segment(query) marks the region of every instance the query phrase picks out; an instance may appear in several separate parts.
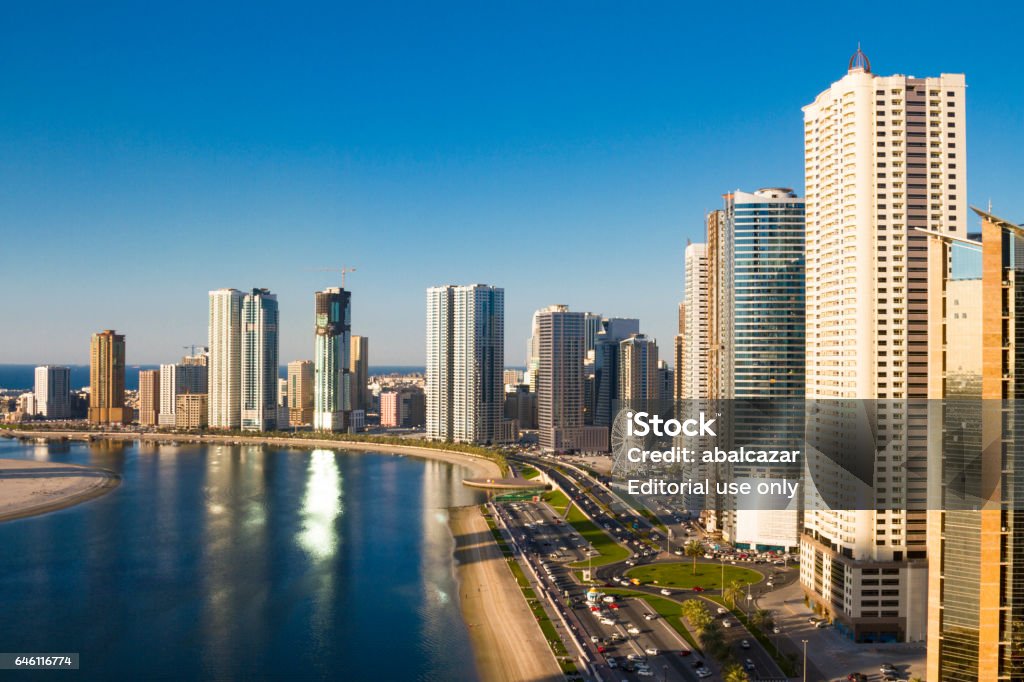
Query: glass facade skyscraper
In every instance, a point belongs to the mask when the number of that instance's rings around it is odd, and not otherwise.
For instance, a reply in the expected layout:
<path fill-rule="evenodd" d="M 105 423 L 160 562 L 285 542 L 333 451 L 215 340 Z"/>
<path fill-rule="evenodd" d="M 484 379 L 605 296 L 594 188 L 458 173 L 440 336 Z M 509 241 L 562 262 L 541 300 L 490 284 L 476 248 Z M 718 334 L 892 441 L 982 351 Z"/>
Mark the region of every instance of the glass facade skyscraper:
<path fill-rule="evenodd" d="M 345 414 L 351 409 L 350 374 L 351 332 L 350 307 L 351 293 L 341 288 L 328 288 L 315 294 L 314 401 L 313 426 L 316 431 L 341 431 L 346 427 Z"/>

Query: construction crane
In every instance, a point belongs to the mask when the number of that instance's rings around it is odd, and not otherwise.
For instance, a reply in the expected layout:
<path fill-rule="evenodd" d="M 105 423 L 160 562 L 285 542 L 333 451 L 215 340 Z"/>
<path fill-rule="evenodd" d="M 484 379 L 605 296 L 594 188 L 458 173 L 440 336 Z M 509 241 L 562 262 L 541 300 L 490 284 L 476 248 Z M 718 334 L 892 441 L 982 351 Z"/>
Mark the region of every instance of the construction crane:
<path fill-rule="evenodd" d="M 355 267 L 342 266 L 341 268 L 322 268 L 314 269 L 313 272 L 323 272 L 340 273 L 341 279 L 341 288 L 345 289 L 346 274 L 357 271 Z"/>
<path fill-rule="evenodd" d="M 186 350 L 190 350 L 190 356 L 195 356 L 195 350 L 197 347 L 202 348 L 206 347 L 202 344 L 193 344 L 189 345 L 185 345 L 181 347 Z"/>

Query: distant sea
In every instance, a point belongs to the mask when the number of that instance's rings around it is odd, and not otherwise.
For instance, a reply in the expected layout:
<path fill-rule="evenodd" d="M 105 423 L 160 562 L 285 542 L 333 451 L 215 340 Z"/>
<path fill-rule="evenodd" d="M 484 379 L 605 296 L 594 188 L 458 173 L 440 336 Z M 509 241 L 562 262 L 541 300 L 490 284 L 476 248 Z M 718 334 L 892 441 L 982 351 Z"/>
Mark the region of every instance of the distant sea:
<path fill-rule="evenodd" d="M 0 389 L 17 390 L 31 390 L 34 386 L 34 373 L 35 365 L 5 364 L 0 364 Z M 426 371 L 424 366 L 387 365 L 375 366 L 370 365 L 369 372 L 371 376 L 396 373 L 401 374 L 422 373 Z M 89 365 L 70 365 L 71 373 L 71 384 L 73 389 L 78 389 L 89 385 Z M 138 378 L 140 370 L 157 369 L 159 365 L 134 365 L 128 367 L 126 374 L 126 389 L 131 390 L 138 390 Z M 279 374 L 284 379 L 287 375 L 287 366 L 282 366 Z"/>

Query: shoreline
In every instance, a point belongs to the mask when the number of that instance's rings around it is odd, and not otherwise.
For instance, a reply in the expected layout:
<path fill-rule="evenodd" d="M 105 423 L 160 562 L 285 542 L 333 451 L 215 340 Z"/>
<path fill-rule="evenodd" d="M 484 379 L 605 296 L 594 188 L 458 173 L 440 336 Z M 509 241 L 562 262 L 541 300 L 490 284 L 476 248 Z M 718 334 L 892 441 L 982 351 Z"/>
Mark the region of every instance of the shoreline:
<path fill-rule="evenodd" d="M 74 506 L 105 495 L 120 485 L 121 477 L 108 470 L 78 465 L 15 459 L 0 459 L 0 523 L 40 515 Z"/>
<path fill-rule="evenodd" d="M 429 460 L 441 461 L 466 467 L 472 472 L 466 478 L 502 478 L 502 472 L 497 463 L 487 459 L 459 452 L 411 445 L 398 445 L 310 438 L 290 438 L 205 434 L 179 434 L 96 431 L 22 431 L 12 430 L 0 431 L 0 437 L 7 436 L 13 439 L 71 440 L 87 442 L 97 439 L 116 441 L 132 441 L 162 443 L 187 443 L 233 445 L 272 445 L 303 449 L 313 448 L 404 455 Z"/>
<path fill-rule="evenodd" d="M 478 506 L 453 508 L 449 510 L 449 526 L 454 542 L 453 552 L 461 613 L 468 630 L 478 673 L 483 682 L 552 682 L 565 679 L 546 640 Z"/>

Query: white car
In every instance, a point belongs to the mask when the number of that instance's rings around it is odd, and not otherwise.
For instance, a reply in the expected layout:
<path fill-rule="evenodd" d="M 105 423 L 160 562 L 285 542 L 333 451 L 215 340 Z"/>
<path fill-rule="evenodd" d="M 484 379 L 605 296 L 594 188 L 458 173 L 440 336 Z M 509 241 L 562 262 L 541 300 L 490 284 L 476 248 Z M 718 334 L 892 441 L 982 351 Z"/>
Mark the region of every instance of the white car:
<path fill-rule="evenodd" d="M 716 611 L 717 611 L 717 614 L 722 615 L 727 614 L 729 610 L 723 607 L 718 607 Z"/>
<path fill-rule="evenodd" d="M 653 677 L 654 675 L 650 668 L 637 668 L 637 675 L 640 677 Z"/>
<path fill-rule="evenodd" d="M 645 649 L 645 653 L 651 656 L 655 656 L 659 655 L 659 650 L 655 647 L 652 646 Z"/>
<path fill-rule="evenodd" d="M 627 628 L 627 633 L 631 634 L 632 635 L 638 635 L 640 634 L 640 630 L 634 625 Z"/>
<path fill-rule="evenodd" d="M 661 588 L 660 593 L 665 596 L 671 596 L 671 591 L 667 589 L 662 589 Z"/>
<path fill-rule="evenodd" d="M 713 674 L 710 669 L 703 667 L 696 670 L 697 676 L 702 679 L 707 678 L 712 676 Z"/>
<path fill-rule="evenodd" d="M 731 628 L 733 624 L 731 620 L 727 619 L 726 619 L 722 621 L 722 626 L 726 628 Z"/>

